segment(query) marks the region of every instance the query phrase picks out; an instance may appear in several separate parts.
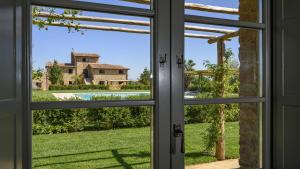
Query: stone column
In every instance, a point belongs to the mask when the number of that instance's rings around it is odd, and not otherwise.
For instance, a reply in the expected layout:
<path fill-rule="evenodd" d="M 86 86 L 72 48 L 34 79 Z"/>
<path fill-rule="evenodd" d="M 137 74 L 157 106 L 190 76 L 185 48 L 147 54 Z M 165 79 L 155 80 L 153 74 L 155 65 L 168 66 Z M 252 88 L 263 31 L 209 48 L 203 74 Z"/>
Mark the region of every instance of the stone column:
<path fill-rule="evenodd" d="M 239 43 L 240 43 L 239 53 L 240 67 L 240 73 L 239 77 L 240 81 L 240 96 L 257 96 L 259 83 L 259 36 L 258 31 L 254 30 L 246 29 L 240 29 Z M 259 119 L 258 108 L 256 104 L 250 104 L 244 103 L 240 105 L 240 158 L 239 160 L 240 168 L 245 169 L 250 169 L 259 168 L 260 156 L 259 149 L 260 151 L 259 142 Z M 257 22 L 258 18 L 258 4 L 257 0 L 240 0 L 240 4 L 239 8 L 240 14 L 240 21 L 246 21 Z"/>

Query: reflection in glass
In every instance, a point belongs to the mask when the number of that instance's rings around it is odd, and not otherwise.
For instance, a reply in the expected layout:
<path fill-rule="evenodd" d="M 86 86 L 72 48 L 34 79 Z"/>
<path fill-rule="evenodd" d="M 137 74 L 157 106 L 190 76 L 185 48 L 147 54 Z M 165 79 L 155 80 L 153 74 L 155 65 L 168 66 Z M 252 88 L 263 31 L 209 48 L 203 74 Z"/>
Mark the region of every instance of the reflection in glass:
<path fill-rule="evenodd" d="M 32 33 L 32 101 L 39 101 L 84 100 L 91 100 L 100 99 L 104 100 L 127 99 L 147 99 L 151 98 L 152 68 L 150 64 L 150 18 L 145 18 L 128 16 L 66 9 L 48 7 L 32 6 L 32 12 L 33 26 Z"/>
<path fill-rule="evenodd" d="M 225 169 L 248 168 L 260 168 L 261 166 L 261 126 L 261 104 L 251 103 L 240 103 L 242 104 L 208 105 L 185 106 L 185 139 L 185 146 L 186 150 L 185 157 L 186 168 L 221 168 Z"/>
<path fill-rule="evenodd" d="M 38 110 L 32 111 L 33 116 L 32 133 L 33 131 L 32 142 L 32 160 L 33 168 L 44 169 L 48 168 L 55 169 L 93 169 L 97 168 L 102 169 L 112 168 L 116 169 L 129 168 L 138 168 L 149 169 L 151 161 L 151 129 L 152 107 L 115 107 L 113 108 L 85 109 L 51 110 Z"/>
<path fill-rule="evenodd" d="M 226 27 L 186 23 L 186 33 L 193 34 L 200 32 L 204 36 L 200 37 L 185 37 L 185 77 L 184 81 L 185 93 L 185 98 L 191 99 L 208 98 L 242 97 L 245 96 L 261 96 L 261 81 L 262 76 L 261 69 L 261 46 L 260 31 L 251 29 Z"/>

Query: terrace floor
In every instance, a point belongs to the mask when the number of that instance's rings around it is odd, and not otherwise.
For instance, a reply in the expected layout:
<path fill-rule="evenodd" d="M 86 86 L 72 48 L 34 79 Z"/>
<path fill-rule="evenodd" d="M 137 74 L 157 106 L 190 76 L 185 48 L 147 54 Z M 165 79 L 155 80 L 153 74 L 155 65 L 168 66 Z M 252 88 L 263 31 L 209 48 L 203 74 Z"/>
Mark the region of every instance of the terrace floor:
<path fill-rule="evenodd" d="M 239 167 L 238 159 L 231 159 L 229 160 L 219 161 L 215 162 L 205 163 L 206 164 L 193 165 L 185 167 L 185 169 L 238 169 Z"/>

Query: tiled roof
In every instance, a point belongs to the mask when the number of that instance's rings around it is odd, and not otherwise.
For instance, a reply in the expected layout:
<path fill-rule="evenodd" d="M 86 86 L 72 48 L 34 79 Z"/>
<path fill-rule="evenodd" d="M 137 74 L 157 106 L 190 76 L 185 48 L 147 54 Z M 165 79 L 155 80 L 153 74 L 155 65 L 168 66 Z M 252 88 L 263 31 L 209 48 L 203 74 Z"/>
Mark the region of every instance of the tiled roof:
<path fill-rule="evenodd" d="M 91 68 L 96 69 L 114 69 L 125 70 L 129 70 L 129 68 L 119 65 L 104 64 L 101 64 L 95 63 L 93 64 L 89 64 Z"/>
<path fill-rule="evenodd" d="M 99 58 L 99 55 L 95 53 L 84 53 L 72 52 L 72 56 L 77 57 L 88 57 Z"/>
<path fill-rule="evenodd" d="M 63 67 L 77 67 L 75 66 L 70 63 L 58 63 L 58 66 Z M 52 67 L 53 66 L 53 62 L 48 62 L 46 65 L 46 67 Z"/>

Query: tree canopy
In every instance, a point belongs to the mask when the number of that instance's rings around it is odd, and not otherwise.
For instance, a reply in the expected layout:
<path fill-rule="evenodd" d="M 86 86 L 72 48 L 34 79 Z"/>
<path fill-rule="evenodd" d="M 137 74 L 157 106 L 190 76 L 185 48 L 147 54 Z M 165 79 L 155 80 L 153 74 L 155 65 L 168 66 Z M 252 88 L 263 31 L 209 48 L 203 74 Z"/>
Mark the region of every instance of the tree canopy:
<path fill-rule="evenodd" d="M 56 85 L 57 84 L 62 84 L 63 82 L 63 77 L 62 70 L 59 66 L 57 61 L 55 59 L 53 63 L 53 64 L 49 69 L 49 79 L 51 82 L 51 83 Z"/>

